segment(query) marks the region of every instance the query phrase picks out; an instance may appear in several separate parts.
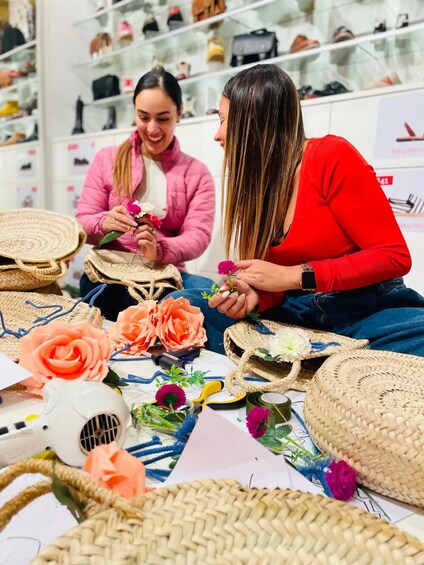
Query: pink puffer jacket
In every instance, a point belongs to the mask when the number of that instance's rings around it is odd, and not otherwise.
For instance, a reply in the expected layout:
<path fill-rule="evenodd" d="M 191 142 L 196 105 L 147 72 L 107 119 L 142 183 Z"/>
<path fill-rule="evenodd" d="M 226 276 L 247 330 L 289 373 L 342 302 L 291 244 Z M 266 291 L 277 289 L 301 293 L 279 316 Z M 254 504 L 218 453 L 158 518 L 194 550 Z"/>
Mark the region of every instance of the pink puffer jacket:
<path fill-rule="evenodd" d="M 157 233 L 158 262 L 175 264 L 180 270 L 185 270 L 184 261 L 197 258 L 204 252 L 210 242 L 215 210 L 215 192 L 213 180 L 209 171 L 204 164 L 180 151 L 178 140 L 174 137 L 171 147 L 161 154 L 161 162 L 167 181 L 167 201 L 166 214 Z M 113 165 L 118 147 L 106 147 L 97 153 L 89 169 L 78 205 L 76 217 L 88 235 L 88 242 L 96 246 L 105 233 L 102 226 L 105 216 L 110 209 L 118 205 L 126 205 L 128 198 L 117 196 L 112 190 Z M 130 138 L 132 147 L 132 189 L 134 194 L 141 181 L 143 174 L 143 162 L 140 158 L 141 140 L 137 131 L 133 131 Z M 138 248 L 132 233 L 126 233 L 109 245 L 113 249 L 136 252 Z"/>

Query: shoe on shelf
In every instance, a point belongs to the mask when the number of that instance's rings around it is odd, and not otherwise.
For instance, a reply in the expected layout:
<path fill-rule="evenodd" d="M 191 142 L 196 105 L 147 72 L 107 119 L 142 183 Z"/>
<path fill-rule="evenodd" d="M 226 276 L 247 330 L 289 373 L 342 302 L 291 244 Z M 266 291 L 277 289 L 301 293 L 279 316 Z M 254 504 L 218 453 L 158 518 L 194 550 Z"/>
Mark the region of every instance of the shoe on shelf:
<path fill-rule="evenodd" d="M 320 46 L 319 40 L 308 39 L 304 34 L 298 34 L 293 41 L 290 48 L 290 53 L 294 53 L 305 50 L 312 49 Z"/>
<path fill-rule="evenodd" d="M 353 33 L 345 26 L 339 26 L 335 31 L 332 36 L 331 42 L 336 43 L 352 39 L 355 37 Z"/>
<path fill-rule="evenodd" d="M 182 116 L 183 120 L 184 119 L 195 117 L 196 113 L 195 107 L 197 99 L 198 98 L 188 95 L 187 95 L 183 97 L 183 102 L 184 112 Z"/>
<path fill-rule="evenodd" d="M 319 96 L 327 96 L 341 94 L 350 92 L 343 84 L 338 81 L 333 81 L 324 86 L 325 87 L 321 90 L 317 90 L 313 92 Z"/>
<path fill-rule="evenodd" d="M 108 108 L 108 118 L 106 124 L 102 127 L 103 130 L 116 129 L 117 125 L 116 124 L 116 109 L 113 105 Z"/>
<path fill-rule="evenodd" d="M 112 43 L 112 39 L 109 33 L 98 33 L 93 38 L 90 43 L 90 54 L 92 58 L 106 55 L 112 53 L 113 49 Z"/>
<path fill-rule="evenodd" d="M 1 69 L 0 72 L 0 89 L 12 86 L 13 82 L 12 71 L 8 69 Z"/>
<path fill-rule="evenodd" d="M 37 141 L 39 139 L 38 132 L 38 124 L 36 123 L 35 122 L 33 132 L 27 137 L 26 138 L 19 141 L 18 142 L 18 143 L 27 142 Z"/>
<path fill-rule="evenodd" d="M 377 18 L 375 21 L 374 29 L 374 33 L 379 33 L 386 32 L 387 30 L 386 23 L 384 19 Z"/>
<path fill-rule="evenodd" d="M 305 100 L 312 99 L 320 97 L 319 91 L 314 90 L 312 86 L 310 85 L 302 85 L 298 90 L 299 99 L 301 100 Z"/>
<path fill-rule="evenodd" d="M 409 26 L 409 17 L 408 13 L 399 13 L 396 20 L 396 26 L 395 24 L 396 29 L 404 28 Z"/>
<path fill-rule="evenodd" d="M 387 86 L 392 86 L 396 84 L 401 84 L 401 82 L 396 72 L 393 71 L 374 82 L 368 83 L 364 88 L 365 90 L 384 87 Z"/>
<path fill-rule="evenodd" d="M 186 79 L 190 76 L 191 65 L 189 63 L 185 62 L 179 62 L 181 63 L 177 63 L 177 73 L 175 77 L 177 80 L 181 80 Z"/>
<path fill-rule="evenodd" d="M 0 147 L 11 145 L 24 141 L 26 139 L 26 135 L 23 133 L 17 132 L 13 132 L 8 138 L 0 143 Z"/>
<path fill-rule="evenodd" d="M 215 62 L 224 63 L 225 57 L 224 44 L 221 38 L 212 37 L 207 40 L 207 62 Z"/>
<path fill-rule="evenodd" d="M 148 15 L 147 16 L 143 26 L 142 30 L 144 34 L 146 39 L 147 39 L 156 35 L 159 31 L 159 27 L 157 21 L 154 17 L 152 14 Z"/>
<path fill-rule="evenodd" d="M 131 43 L 133 40 L 133 29 L 131 25 L 128 21 L 124 20 L 119 23 L 116 34 L 116 37 L 121 46 L 121 47 L 128 43 Z"/>
<path fill-rule="evenodd" d="M 20 112 L 21 111 L 16 100 L 8 100 L 8 102 L 7 100 L 1 109 L 0 107 L 0 117 L 10 117 Z"/>
<path fill-rule="evenodd" d="M 171 6 L 168 10 L 167 23 L 169 30 L 173 31 L 172 30 L 180 28 L 184 24 L 182 15 L 181 10 L 178 6 Z"/>
<path fill-rule="evenodd" d="M 417 135 L 415 131 L 412 128 L 407 122 L 406 123 L 405 121 L 404 126 L 409 135 L 407 136 L 403 136 L 395 138 L 397 142 L 416 141 L 424 141 L 424 135 Z"/>

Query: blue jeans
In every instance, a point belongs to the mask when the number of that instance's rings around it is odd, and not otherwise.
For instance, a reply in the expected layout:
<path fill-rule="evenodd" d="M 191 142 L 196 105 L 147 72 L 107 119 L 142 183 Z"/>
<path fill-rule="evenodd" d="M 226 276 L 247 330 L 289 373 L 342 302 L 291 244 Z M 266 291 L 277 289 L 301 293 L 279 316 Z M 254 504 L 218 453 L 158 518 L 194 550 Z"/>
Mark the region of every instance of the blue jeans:
<path fill-rule="evenodd" d="M 306 327 L 328 331 L 354 338 L 369 340 L 371 349 L 386 350 L 416 355 L 424 357 L 424 297 L 404 285 L 401 277 L 373 285 L 349 291 L 339 291 L 328 293 L 308 293 L 300 291 L 288 291 L 284 302 L 281 306 L 269 309 L 261 314 L 262 318 L 269 319 Z M 207 348 L 219 353 L 225 353 L 223 346 L 223 332 L 236 321 L 208 306 L 207 300 L 202 298 L 199 290 L 185 290 L 171 293 L 174 298 L 181 296 L 188 298 L 192 304 L 201 308 L 205 318 L 205 327 L 208 337 Z"/>
<path fill-rule="evenodd" d="M 129 293 L 125 286 L 118 284 L 108 284 L 102 293 L 98 296 L 94 302 L 94 306 L 100 308 L 102 314 L 107 320 L 115 321 L 119 313 L 129 307 L 138 304 L 138 303 Z M 202 276 L 181 272 L 183 285 L 185 289 L 206 289 L 209 291 L 213 282 L 211 279 Z M 100 283 L 92 283 L 84 272 L 80 280 L 80 293 L 82 297 L 86 296 L 89 292 L 100 285 Z M 163 298 L 171 292 L 167 289 L 160 298 Z"/>

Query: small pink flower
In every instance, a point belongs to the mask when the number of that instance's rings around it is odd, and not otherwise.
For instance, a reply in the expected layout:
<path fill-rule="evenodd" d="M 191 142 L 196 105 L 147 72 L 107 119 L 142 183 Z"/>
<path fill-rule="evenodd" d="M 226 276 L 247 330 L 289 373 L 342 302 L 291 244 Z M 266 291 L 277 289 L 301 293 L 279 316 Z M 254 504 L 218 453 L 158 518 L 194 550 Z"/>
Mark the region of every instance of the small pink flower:
<path fill-rule="evenodd" d="M 166 384 L 157 390 L 155 397 L 157 405 L 168 408 L 176 409 L 182 406 L 186 403 L 186 395 L 183 389 L 177 385 L 173 384 Z"/>
<path fill-rule="evenodd" d="M 155 228 L 160 228 L 162 223 L 162 220 L 155 215 L 149 214 L 147 214 L 146 213 L 145 218 L 149 220 Z"/>
<path fill-rule="evenodd" d="M 332 494 L 336 499 L 346 501 L 350 499 L 354 495 L 356 486 L 356 472 L 346 461 L 342 460 L 338 461 L 332 461 L 329 466 L 329 470 L 325 475 L 325 479 Z"/>
<path fill-rule="evenodd" d="M 237 268 L 234 262 L 230 260 L 224 260 L 219 263 L 217 269 L 217 273 L 220 275 L 231 275 L 235 273 L 237 269 Z"/>
<path fill-rule="evenodd" d="M 132 200 L 127 203 L 127 211 L 132 214 L 138 214 L 141 212 L 141 208 L 139 205 L 137 200 Z"/>
<path fill-rule="evenodd" d="M 256 405 L 249 413 L 246 418 L 246 424 L 249 431 L 253 438 L 257 439 L 263 436 L 267 430 L 267 426 L 269 414 L 269 409 L 257 406 Z"/>

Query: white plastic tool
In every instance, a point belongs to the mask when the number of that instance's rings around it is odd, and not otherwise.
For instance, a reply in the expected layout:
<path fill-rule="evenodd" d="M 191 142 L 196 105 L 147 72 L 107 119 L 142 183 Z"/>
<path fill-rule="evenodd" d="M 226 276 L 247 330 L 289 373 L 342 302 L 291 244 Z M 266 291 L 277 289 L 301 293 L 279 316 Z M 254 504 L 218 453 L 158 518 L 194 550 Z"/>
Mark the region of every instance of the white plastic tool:
<path fill-rule="evenodd" d="M 55 379 L 45 384 L 43 391 L 45 406 L 43 413 L 38 417 L 30 421 L 22 421 L 0 428 L 0 467 L 12 464 L 25 458 L 30 457 L 46 450 L 54 450 L 60 459 L 65 463 L 72 466 L 82 466 L 88 454 L 94 447 L 114 441 L 121 447 L 124 442 L 129 419 L 129 410 L 122 396 L 106 385 L 100 382 L 80 380 L 70 381 Z"/>

